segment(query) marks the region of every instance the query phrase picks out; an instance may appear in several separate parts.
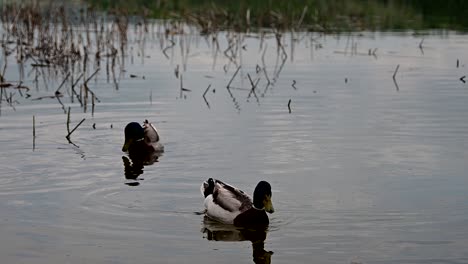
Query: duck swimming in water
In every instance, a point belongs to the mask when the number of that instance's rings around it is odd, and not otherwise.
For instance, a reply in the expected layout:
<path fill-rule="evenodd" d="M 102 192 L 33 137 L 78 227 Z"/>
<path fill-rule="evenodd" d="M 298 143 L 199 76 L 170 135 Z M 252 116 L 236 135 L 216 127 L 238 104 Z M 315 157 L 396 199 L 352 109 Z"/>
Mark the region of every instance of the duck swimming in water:
<path fill-rule="evenodd" d="M 210 178 L 201 185 L 201 192 L 204 197 L 205 215 L 214 220 L 227 224 L 244 227 L 249 226 L 268 226 L 269 222 L 268 216 L 265 212 L 273 213 L 274 211 L 271 200 L 272 193 L 270 184 L 265 181 L 260 181 L 255 188 L 253 195 L 253 201 L 245 192 L 216 179 Z"/>
<path fill-rule="evenodd" d="M 148 120 L 144 120 L 143 126 L 136 122 L 132 122 L 126 125 L 124 132 L 125 136 L 125 141 L 121 151 L 128 152 L 132 156 L 145 156 L 150 155 L 154 153 L 160 153 L 164 152 L 164 146 L 160 142 L 160 138 L 155 126 L 148 122 Z"/>

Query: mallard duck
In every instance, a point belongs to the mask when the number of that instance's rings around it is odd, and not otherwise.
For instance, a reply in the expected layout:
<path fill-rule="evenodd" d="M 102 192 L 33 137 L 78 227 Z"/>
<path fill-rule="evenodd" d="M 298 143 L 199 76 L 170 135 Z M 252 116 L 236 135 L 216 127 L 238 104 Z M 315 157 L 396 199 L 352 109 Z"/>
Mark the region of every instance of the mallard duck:
<path fill-rule="evenodd" d="M 205 215 L 214 220 L 227 224 L 233 224 L 236 226 L 266 226 L 270 223 L 266 212 L 273 213 L 274 211 L 271 200 L 272 193 L 270 184 L 265 181 L 260 181 L 255 188 L 253 195 L 253 201 L 245 192 L 216 179 L 210 178 L 201 185 L 201 192 L 204 196 Z"/>
<path fill-rule="evenodd" d="M 164 152 L 164 146 L 159 142 L 160 138 L 158 133 L 156 129 L 152 124 L 145 120 L 143 126 L 136 122 L 132 122 L 126 125 L 124 132 L 125 136 L 125 141 L 121 151 L 127 152 L 131 155 L 145 156 L 154 153 L 160 153 Z"/>

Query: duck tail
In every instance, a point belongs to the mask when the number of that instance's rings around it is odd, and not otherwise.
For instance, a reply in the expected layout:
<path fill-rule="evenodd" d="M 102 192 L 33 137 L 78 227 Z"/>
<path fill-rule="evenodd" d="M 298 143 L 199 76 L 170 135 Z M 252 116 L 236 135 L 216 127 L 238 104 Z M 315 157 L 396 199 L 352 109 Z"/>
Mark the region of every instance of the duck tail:
<path fill-rule="evenodd" d="M 209 178 L 208 180 L 203 182 L 200 188 L 200 190 L 202 194 L 205 198 L 209 195 L 213 194 L 214 190 L 214 186 L 215 184 L 213 178 Z"/>
<path fill-rule="evenodd" d="M 160 138 L 158 132 L 156 128 L 153 124 L 148 122 L 148 120 L 145 120 L 143 124 L 143 126 L 145 134 L 144 139 L 145 137 L 145 142 L 150 143 L 150 144 L 153 143 L 159 142 Z"/>

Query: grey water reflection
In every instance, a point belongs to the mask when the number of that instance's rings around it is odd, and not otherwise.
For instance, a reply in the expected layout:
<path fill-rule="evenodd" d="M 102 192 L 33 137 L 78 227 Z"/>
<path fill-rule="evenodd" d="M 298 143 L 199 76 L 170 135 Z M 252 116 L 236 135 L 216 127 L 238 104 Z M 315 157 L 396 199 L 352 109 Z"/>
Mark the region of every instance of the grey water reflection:
<path fill-rule="evenodd" d="M 255 264 L 268 264 L 272 262 L 271 259 L 274 252 L 265 250 L 265 241 L 267 237 L 268 229 L 252 229 L 240 228 L 230 225 L 219 223 L 209 219 L 208 217 L 204 216 L 203 222 L 203 226 L 201 231 L 206 239 L 211 241 L 230 242 L 250 241 L 252 249 L 252 259 Z"/>

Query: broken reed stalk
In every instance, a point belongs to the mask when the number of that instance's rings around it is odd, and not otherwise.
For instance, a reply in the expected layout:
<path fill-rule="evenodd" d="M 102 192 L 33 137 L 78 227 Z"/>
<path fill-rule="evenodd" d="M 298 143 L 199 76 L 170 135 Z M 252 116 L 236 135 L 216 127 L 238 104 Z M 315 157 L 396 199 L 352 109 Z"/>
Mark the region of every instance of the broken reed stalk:
<path fill-rule="evenodd" d="M 395 70 L 393 76 L 394 81 L 396 77 L 396 75 L 397 73 L 400 65 L 398 64 Z"/>
<path fill-rule="evenodd" d="M 253 94 L 258 104 L 259 104 L 259 99 L 255 91 L 256 88 L 260 80 L 260 78 L 257 79 L 255 83 L 255 85 L 251 78 L 249 73 L 248 75 L 247 73 L 247 75 L 252 87 L 248 95 L 247 99 L 249 99 L 252 94 Z"/>
<path fill-rule="evenodd" d="M 271 82 L 268 76 L 266 69 L 265 58 L 264 60 L 265 54 L 266 52 L 268 47 L 266 43 L 265 46 L 265 47 L 263 51 L 261 59 L 262 61 L 263 71 L 269 85 L 270 83 L 271 85 Z M 262 42 L 263 40 L 263 34 L 262 36 Z"/>
<path fill-rule="evenodd" d="M 256 84 L 253 83 L 255 82 L 253 82 L 251 77 L 249 73 L 247 73 L 248 78 L 252 87 L 249 94 L 250 97 L 250 94 L 255 93 Z"/>
<path fill-rule="evenodd" d="M 36 136 L 35 121 L 35 115 L 33 115 L 33 121 L 32 119 L 33 123 L 33 152 L 35 149 L 35 140 Z"/>
<path fill-rule="evenodd" d="M 83 118 L 73 129 L 72 131 L 68 133 L 66 137 L 68 141 L 69 140 L 70 142 L 70 137 L 73 132 L 87 119 Z"/>
<path fill-rule="evenodd" d="M 91 112 L 92 116 L 94 116 L 95 102 L 95 96 L 93 92 L 92 95 L 92 114 Z"/>
<path fill-rule="evenodd" d="M 180 78 L 180 99 L 182 99 L 183 93 L 183 76 L 181 73 Z"/>
<path fill-rule="evenodd" d="M 65 106 L 60 99 L 60 93 L 56 93 L 55 96 L 58 101 L 62 107 L 62 108 L 64 112 L 65 114 L 66 112 Z"/>
<path fill-rule="evenodd" d="M 36 136 L 36 116 L 33 115 L 33 138 L 37 137 Z"/>
<path fill-rule="evenodd" d="M 35 115 L 33 115 L 33 137 L 35 138 L 36 137 L 35 126 Z"/>
<path fill-rule="evenodd" d="M 59 91 L 67 80 L 69 78 L 70 74 L 69 72 L 65 78 L 64 78 L 62 82 L 57 89 L 55 93 L 57 95 L 58 92 L 59 94 Z"/>
<path fill-rule="evenodd" d="M 308 8 L 307 4 L 304 8 L 300 18 L 296 26 L 296 27 L 298 30 L 301 26 L 304 18 L 307 12 Z"/>
<path fill-rule="evenodd" d="M 0 87 L 0 113 L 1 115 L 1 110 L 2 102 L 3 98 L 2 100 L 3 96 L 3 87 Z"/>
<path fill-rule="evenodd" d="M 71 107 L 68 108 L 67 121 L 67 133 L 70 134 L 70 125 L 69 127 L 70 123 L 70 119 Z"/>
<path fill-rule="evenodd" d="M 227 85 L 228 90 L 229 89 L 232 82 L 235 77 L 238 73 L 241 67 L 242 66 L 239 66 L 234 74 Z"/>
<path fill-rule="evenodd" d="M 72 88 L 72 92 L 76 97 L 78 101 L 79 101 L 81 106 L 83 106 L 83 103 L 80 96 L 75 90 L 74 88 L 78 82 L 83 76 L 83 73 L 81 73 L 74 83 L 72 85 L 71 90 Z M 81 91 L 80 92 L 81 94 Z"/>
<path fill-rule="evenodd" d="M 206 97 L 205 97 L 211 86 L 211 84 L 209 84 L 209 85 L 203 94 L 203 96 L 202 96 L 208 108 L 210 108 L 209 102 L 207 101 Z"/>
<path fill-rule="evenodd" d="M 87 78 L 85 82 L 83 83 L 87 84 L 89 81 L 91 79 L 99 72 L 100 68 L 97 68 L 93 74 Z"/>
<path fill-rule="evenodd" d="M 211 86 L 211 84 L 209 84 L 209 85 L 203 94 L 204 99 Z"/>
<path fill-rule="evenodd" d="M 166 51 L 169 49 L 174 47 L 175 46 L 175 42 L 173 40 L 169 39 L 167 40 L 171 42 L 171 45 L 164 48 L 162 52 L 163 52 L 164 56 L 168 59 L 170 59 L 169 55 L 167 55 Z"/>

